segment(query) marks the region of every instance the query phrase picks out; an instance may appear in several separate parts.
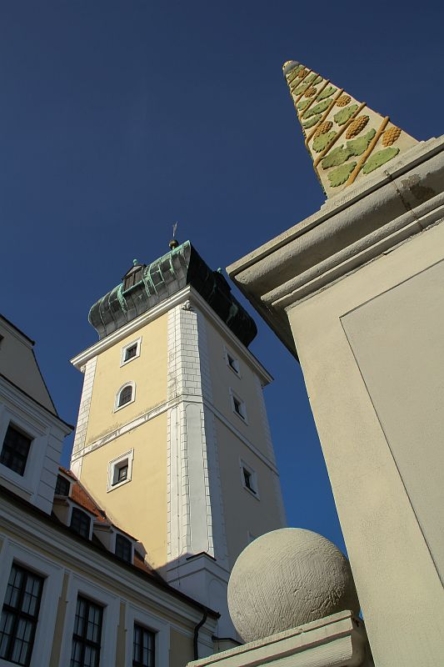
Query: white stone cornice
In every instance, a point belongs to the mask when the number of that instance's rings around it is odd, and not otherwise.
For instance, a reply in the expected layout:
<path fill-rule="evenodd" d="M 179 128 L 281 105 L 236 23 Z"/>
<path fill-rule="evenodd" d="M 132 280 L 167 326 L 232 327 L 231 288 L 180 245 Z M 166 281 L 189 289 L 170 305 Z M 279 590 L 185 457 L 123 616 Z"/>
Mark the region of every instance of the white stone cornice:
<path fill-rule="evenodd" d="M 233 433 L 248 448 L 269 468 L 278 476 L 278 472 L 275 461 L 261 453 L 254 444 L 247 438 L 211 403 L 200 395 L 180 394 L 174 398 L 155 407 L 115 430 L 105 434 L 99 439 L 94 441 L 72 455 L 71 464 L 75 462 L 92 451 L 105 445 L 119 437 L 137 428 L 148 421 L 184 403 L 189 404 L 195 403 L 201 405 L 207 409 Z"/>
<path fill-rule="evenodd" d="M 155 609 L 179 621 L 186 617 L 195 622 L 200 620 L 202 613 L 200 609 L 175 595 L 173 590 L 158 586 L 147 575 L 141 584 L 141 578 L 136 568 L 132 569 L 126 566 L 120 567 L 116 560 L 103 556 L 87 541 L 80 540 L 47 521 L 39 521 L 36 516 L 16 506 L 14 502 L 2 497 L 0 512 L 0 527 L 15 536 L 9 539 L 9 544 L 23 544 L 33 552 L 48 554 L 52 562 L 55 556 L 58 563 L 70 567 L 73 571 L 80 570 L 84 576 L 107 583 L 127 599 L 129 592 L 134 598 L 138 598 L 144 607 L 154 605 Z M 17 533 L 17 525 L 21 527 Z"/>
<path fill-rule="evenodd" d="M 388 252 L 397 245 L 441 220 L 444 216 L 444 136 L 418 145 L 384 170 L 379 170 L 372 179 L 349 188 L 328 202 L 315 214 L 227 268 L 228 273 L 251 303 L 261 314 L 288 348 L 295 353 L 294 343 L 285 311 L 288 307 L 325 287 L 380 255 Z"/>
<path fill-rule="evenodd" d="M 83 371 L 86 364 L 92 358 L 111 347 L 124 338 L 137 331 L 143 326 L 156 319 L 176 306 L 189 300 L 199 309 L 224 336 L 236 351 L 255 371 L 259 375 L 264 387 L 274 379 L 256 358 L 244 345 L 193 287 L 188 285 L 173 296 L 144 313 L 116 331 L 102 339 L 73 358 L 71 362 L 76 368 Z"/>
<path fill-rule="evenodd" d="M 189 663 L 189 667 L 256 667 L 263 665 L 278 667 L 282 666 L 303 667 L 370 667 L 373 663 L 370 657 L 367 639 L 363 623 L 349 611 L 343 611 L 332 615 L 268 637 Z"/>
<path fill-rule="evenodd" d="M 148 323 L 156 319 L 169 310 L 187 299 L 191 288 L 187 286 L 168 299 L 162 302 L 115 331 L 71 359 L 71 363 L 81 371 L 89 359 L 90 359 L 113 346 L 118 342 L 133 333 L 137 331 Z"/>

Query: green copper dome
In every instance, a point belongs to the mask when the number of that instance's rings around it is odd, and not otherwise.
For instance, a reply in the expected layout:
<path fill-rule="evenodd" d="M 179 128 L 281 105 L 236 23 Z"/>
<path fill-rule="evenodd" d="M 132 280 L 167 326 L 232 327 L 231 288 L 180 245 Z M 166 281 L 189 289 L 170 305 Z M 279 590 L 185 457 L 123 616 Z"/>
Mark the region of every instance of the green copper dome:
<path fill-rule="evenodd" d="M 88 318 L 90 323 L 97 330 L 100 340 L 178 292 L 188 285 L 192 286 L 205 300 L 222 320 L 244 345 L 248 346 L 256 336 L 257 328 L 252 318 L 231 293 L 230 285 L 219 271 L 211 271 L 188 240 L 149 265 L 140 264 L 135 260 L 132 267 L 124 276 L 121 283 L 100 299 L 91 307 Z"/>

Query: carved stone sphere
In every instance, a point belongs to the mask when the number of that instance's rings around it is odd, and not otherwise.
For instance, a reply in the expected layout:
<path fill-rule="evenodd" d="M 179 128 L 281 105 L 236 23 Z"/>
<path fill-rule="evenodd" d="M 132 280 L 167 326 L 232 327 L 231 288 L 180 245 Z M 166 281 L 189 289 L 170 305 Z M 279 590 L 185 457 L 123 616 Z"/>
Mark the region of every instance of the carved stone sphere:
<path fill-rule="evenodd" d="M 253 541 L 239 556 L 234 566 L 228 586 L 228 605 L 232 621 L 239 634 L 245 642 L 261 639 L 344 610 L 350 610 L 357 614 L 359 610 L 359 604 L 348 560 L 334 544 L 319 534 L 303 529 L 285 528 L 265 534 Z"/>

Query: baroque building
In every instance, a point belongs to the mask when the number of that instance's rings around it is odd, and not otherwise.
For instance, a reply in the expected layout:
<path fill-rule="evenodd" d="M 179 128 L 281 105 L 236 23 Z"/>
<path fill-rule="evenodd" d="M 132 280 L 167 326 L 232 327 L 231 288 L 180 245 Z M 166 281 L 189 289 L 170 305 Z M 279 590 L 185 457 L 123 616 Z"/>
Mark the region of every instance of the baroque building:
<path fill-rule="evenodd" d="M 110 520 L 106 512 L 99 507 L 71 472 L 59 467 L 63 439 L 73 428 L 59 417 L 39 370 L 33 351 L 33 342 L 4 317 L 0 318 L 0 666 L 21 665 L 25 667 L 97 667 L 105 665 L 149 667 L 182 667 L 194 657 L 208 655 L 219 648 L 213 637 L 216 632 L 218 614 L 167 584 L 161 576 L 145 562 L 136 538 Z"/>
<path fill-rule="evenodd" d="M 257 333 L 253 320 L 231 294 L 230 287 L 220 272 L 211 271 L 188 241 L 180 245 L 173 241 L 167 254 L 147 266 L 136 261 L 119 284 L 91 307 L 89 319 L 99 335 L 99 341 L 72 360 L 85 375 L 71 468 L 86 489 L 116 524 L 137 537 L 147 563 L 164 577 L 171 585 L 221 614 L 217 631 L 218 638 L 233 639 L 237 638 L 227 612 L 226 593 L 229 574 L 238 555 L 253 538 L 285 524 L 279 481 L 263 397 L 263 389 L 272 378 L 247 347 Z"/>

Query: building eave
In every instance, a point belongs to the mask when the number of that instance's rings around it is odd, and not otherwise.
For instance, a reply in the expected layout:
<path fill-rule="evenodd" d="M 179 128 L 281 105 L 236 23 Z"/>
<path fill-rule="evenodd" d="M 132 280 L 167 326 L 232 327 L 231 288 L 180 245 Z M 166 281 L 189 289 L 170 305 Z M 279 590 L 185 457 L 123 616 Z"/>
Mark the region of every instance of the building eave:
<path fill-rule="evenodd" d="M 264 387 L 274 379 L 271 375 L 248 349 L 219 317 L 200 294 L 192 286 L 188 285 L 183 289 L 153 308 L 149 310 L 106 337 L 100 340 L 73 358 L 71 362 L 77 369 L 82 371 L 88 361 L 110 348 L 175 307 L 189 300 L 197 306 L 224 335 L 236 351 L 243 356 L 258 374 Z"/>

